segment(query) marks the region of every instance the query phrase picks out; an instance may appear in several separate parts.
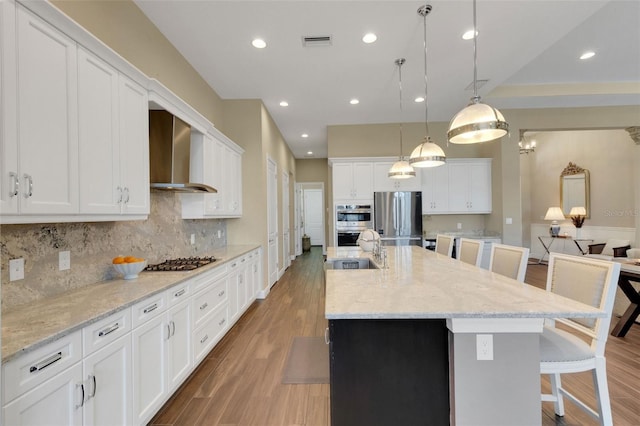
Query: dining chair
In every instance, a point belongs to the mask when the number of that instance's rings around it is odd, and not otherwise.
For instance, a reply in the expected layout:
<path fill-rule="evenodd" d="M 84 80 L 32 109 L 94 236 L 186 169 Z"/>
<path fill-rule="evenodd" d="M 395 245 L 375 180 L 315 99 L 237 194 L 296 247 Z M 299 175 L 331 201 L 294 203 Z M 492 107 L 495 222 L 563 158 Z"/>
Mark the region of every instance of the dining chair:
<path fill-rule="evenodd" d="M 442 254 L 451 257 L 453 249 L 454 238 L 451 236 L 440 234 L 436 234 L 436 245 L 435 249 L 436 253 Z"/>
<path fill-rule="evenodd" d="M 457 248 L 457 258 L 461 261 L 475 266 L 480 267 L 482 259 L 483 249 L 484 245 L 484 241 L 475 239 L 460 238 L 459 243 L 459 248 Z"/>
<path fill-rule="evenodd" d="M 489 270 L 508 277 L 524 282 L 529 254 L 529 248 L 493 243 L 492 245 L 490 255 Z"/>
<path fill-rule="evenodd" d="M 559 417 L 564 415 L 564 396 L 604 425 L 613 425 L 606 371 L 605 349 L 620 270 L 620 263 L 584 257 L 552 253 L 549 259 L 546 288 L 547 291 L 590 305 L 605 312 L 605 316 L 597 318 L 578 318 L 546 320 L 540 339 L 541 374 L 550 375 L 551 394 L 542 394 L 541 401 L 553 401 L 555 412 Z M 597 406 L 596 411 L 562 386 L 561 374 L 581 372 L 592 371 Z M 563 329 L 555 328 L 558 323 L 565 325 Z"/>

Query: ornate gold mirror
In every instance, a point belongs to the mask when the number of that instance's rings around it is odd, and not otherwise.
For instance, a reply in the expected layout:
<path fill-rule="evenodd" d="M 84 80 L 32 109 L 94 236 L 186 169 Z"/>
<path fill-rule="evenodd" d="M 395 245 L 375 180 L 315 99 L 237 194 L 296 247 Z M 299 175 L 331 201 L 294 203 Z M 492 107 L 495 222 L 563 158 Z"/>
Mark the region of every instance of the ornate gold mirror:
<path fill-rule="evenodd" d="M 570 161 L 560 175 L 560 203 L 564 215 L 568 217 L 570 212 L 573 207 L 584 207 L 586 211 L 586 217 L 590 218 L 590 209 L 589 202 L 590 196 L 589 171 L 580 167 Z"/>

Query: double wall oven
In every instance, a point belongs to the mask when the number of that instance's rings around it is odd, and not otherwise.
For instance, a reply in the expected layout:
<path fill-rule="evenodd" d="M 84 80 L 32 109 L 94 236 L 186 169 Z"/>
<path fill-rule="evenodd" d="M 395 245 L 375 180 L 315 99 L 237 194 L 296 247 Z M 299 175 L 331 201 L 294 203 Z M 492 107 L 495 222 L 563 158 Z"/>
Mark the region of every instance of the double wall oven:
<path fill-rule="evenodd" d="M 373 210 L 371 204 L 351 205 L 340 204 L 336 206 L 336 210 L 335 214 L 336 220 L 336 224 L 335 228 L 337 236 L 337 246 L 356 246 L 359 235 L 362 231 L 373 228 Z"/>

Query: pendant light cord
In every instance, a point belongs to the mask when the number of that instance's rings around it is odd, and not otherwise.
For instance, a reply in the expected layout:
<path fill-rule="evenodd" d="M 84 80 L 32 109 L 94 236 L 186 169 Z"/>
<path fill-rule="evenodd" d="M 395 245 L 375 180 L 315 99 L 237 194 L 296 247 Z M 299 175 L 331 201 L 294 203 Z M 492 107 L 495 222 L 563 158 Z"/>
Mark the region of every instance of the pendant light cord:
<path fill-rule="evenodd" d="M 476 0 L 473 0 L 473 28 L 474 34 L 473 32 L 474 48 L 474 75 L 473 79 L 474 95 L 474 99 L 473 97 L 474 102 L 478 102 L 479 98 L 477 88 L 477 39 L 478 33 L 477 29 L 476 12 Z"/>
<path fill-rule="evenodd" d="M 427 67 L 427 34 L 426 17 L 428 12 L 422 14 L 423 18 L 424 46 L 424 74 L 425 94 L 424 98 L 425 108 L 425 132 L 426 130 L 425 140 L 428 142 L 430 138 L 429 136 L 428 115 L 428 90 Z"/>
<path fill-rule="evenodd" d="M 400 123 L 399 127 L 400 133 L 400 154 L 399 158 L 401 162 L 403 159 L 403 143 L 402 120 L 403 113 L 402 102 L 402 66 L 406 60 L 403 58 L 395 60 L 398 66 L 399 78 L 399 91 L 400 113 Z"/>

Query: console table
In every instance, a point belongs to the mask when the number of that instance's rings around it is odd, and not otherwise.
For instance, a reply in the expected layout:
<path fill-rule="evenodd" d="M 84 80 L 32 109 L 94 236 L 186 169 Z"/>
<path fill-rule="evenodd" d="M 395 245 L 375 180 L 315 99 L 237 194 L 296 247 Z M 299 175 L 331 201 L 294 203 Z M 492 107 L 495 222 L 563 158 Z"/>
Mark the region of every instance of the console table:
<path fill-rule="evenodd" d="M 575 245 L 581 254 L 584 255 L 588 253 L 588 247 L 585 251 L 580 244 L 584 242 L 593 242 L 594 240 L 592 239 L 574 238 L 570 236 L 560 235 L 554 237 L 550 236 L 538 236 L 538 238 L 543 247 L 545 251 L 537 263 L 539 264 L 543 262 L 545 256 L 550 254 L 550 250 L 553 244 L 556 240 L 573 241 Z"/>

